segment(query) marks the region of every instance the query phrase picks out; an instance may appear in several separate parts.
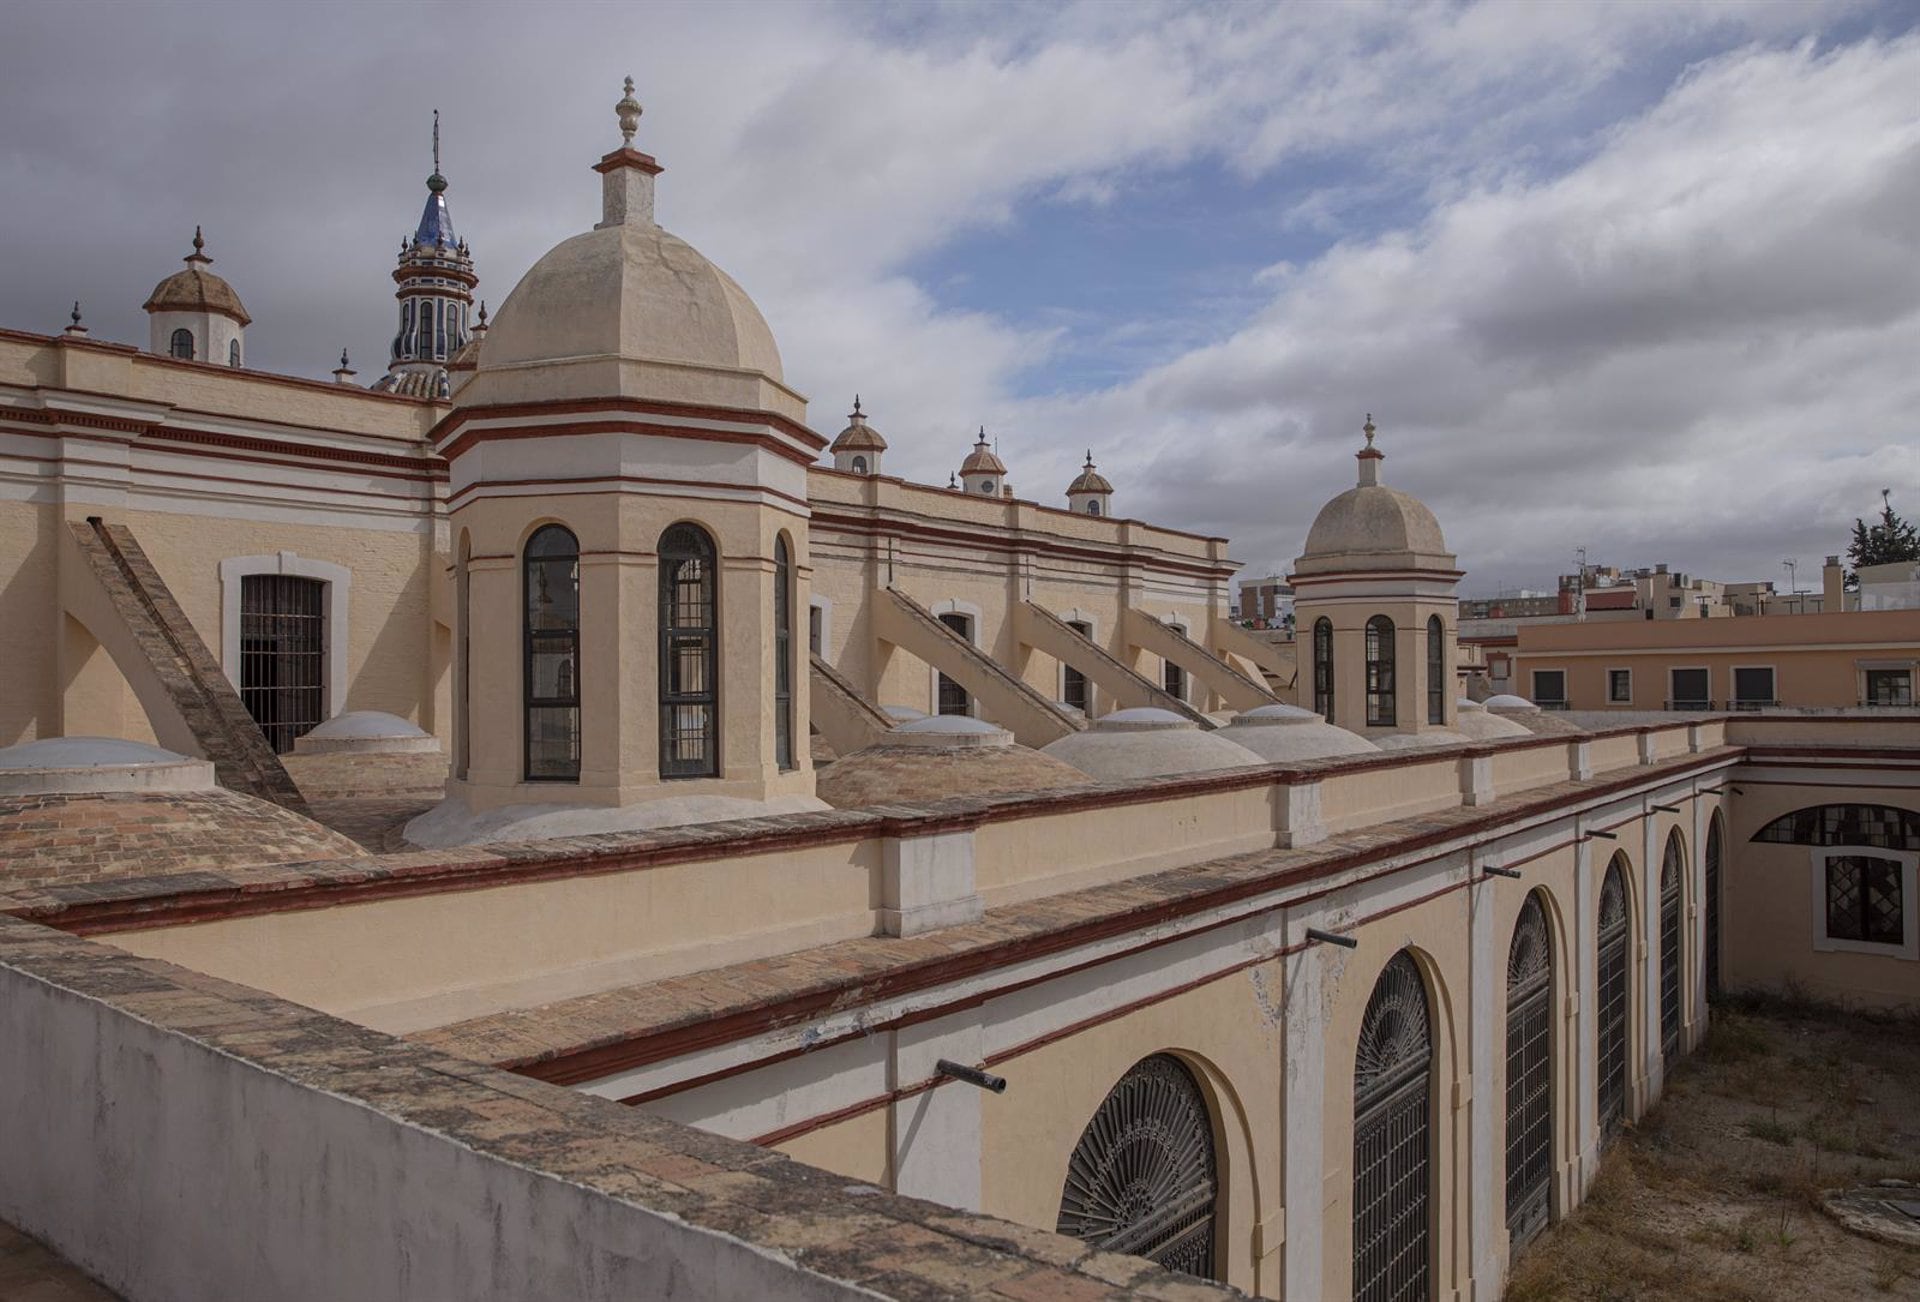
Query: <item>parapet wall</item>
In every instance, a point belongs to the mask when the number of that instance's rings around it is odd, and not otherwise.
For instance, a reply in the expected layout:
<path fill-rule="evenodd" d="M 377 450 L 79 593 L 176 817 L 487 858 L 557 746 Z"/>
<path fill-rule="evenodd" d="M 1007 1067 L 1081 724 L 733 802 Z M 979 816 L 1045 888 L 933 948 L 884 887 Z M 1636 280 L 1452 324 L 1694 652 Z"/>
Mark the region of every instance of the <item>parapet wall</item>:
<path fill-rule="evenodd" d="M 1093 1252 L 1079 1242 L 863 1187 L 764 1150 L 411 1045 L 235 985 L 0 917 L 0 1112 L 0 1214 L 133 1302 L 188 1300 L 535 1302 L 539 1300 L 973 1298 L 997 1292 L 1016 1297 L 1164 1298 L 1174 1279 L 1143 1261 Z M 1181 1281 L 1179 1298 L 1233 1297 L 1234 1290 Z"/>

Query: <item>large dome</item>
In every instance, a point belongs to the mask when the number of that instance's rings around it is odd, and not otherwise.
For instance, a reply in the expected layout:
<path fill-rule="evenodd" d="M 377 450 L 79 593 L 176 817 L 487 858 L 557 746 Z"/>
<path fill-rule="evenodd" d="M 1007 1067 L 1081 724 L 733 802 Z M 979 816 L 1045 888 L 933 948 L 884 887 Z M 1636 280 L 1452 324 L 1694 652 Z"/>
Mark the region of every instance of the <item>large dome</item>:
<path fill-rule="evenodd" d="M 483 370 L 520 364 L 603 357 L 616 357 L 758 372 L 780 382 L 784 373 L 773 335 L 756 306 L 738 283 L 684 241 L 651 222 L 630 220 L 577 235 L 554 247 L 527 272 L 494 316 L 480 361 Z"/>

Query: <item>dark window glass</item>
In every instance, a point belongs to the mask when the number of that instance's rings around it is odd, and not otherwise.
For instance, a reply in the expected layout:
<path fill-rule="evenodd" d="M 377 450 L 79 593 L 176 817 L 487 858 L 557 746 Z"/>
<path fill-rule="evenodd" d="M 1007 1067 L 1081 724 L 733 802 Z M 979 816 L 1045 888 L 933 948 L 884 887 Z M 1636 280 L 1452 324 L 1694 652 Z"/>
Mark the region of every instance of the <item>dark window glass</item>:
<path fill-rule="evenodd" d="M 937 679 L 937 712 L 942 715 L 968 715 L 972 713 L 972 702 L 963 687 L 943 674 L 938 674 Z M 963 614 L 949 612 L 939 616 L 939 620 L 963 640 L 971 644 L 971 619 Z"/>
<path fill-rule="evenodd" d="M 792 595 L 793 569 L 786 540 L 783 536 L 776 539 L 775 554 L 774 626 L 775 630 L 775 684 L 776 762 L 782 770 L 794 768 Z"/>
<path fill-rule="evenodd" d="M 280 575 L 245 575 L 241 582 L 241 699 L 277 753 L 289 753 L 296 739 L 326 719 L 325 695 L 327 642 L 325 584 L 322 580 Z"/>
<path fill-rule="evenodd" d="M 1670 670 L 1671 694 L 1669 709 L 1705 709 L 1711 707 L 1709 670 L 1703 668 L 1675 669 Z"/>
<path fill-rule="evenodd" d="M 1720 820 L 1716 812 L 1709 825 L 1704 861 L 1705 921 L 1705 947 L 1704 960 L 1708 996 L 1716 996 L 1720 990 L 1720 935 L 1721 923 L 1720 890 L 1722 839 Z"/>
<path fill-rule="evenodd" d="M 1732 674 L 1735 705 L 1770 705 L 1776 703 L 1774 670 L 1770 667 L 1754 668 L 1735 668 Z"/>
<path fill-rule="evenodd" d="M 1671 1062 L 1679 1047 L 1681 1000 L 1681 893 L 1685 859 L 1684 847 L 1677 829 L 1668 838 L 1662 867 L 1660 920 L 1661 1030 L 1663 1057 Z"/>
<path fill-rule="evenodd" d="M 1610 703 L 1630 704 L 1632 699 L 1631 682 L 1631 671 L 1624 669 L 1608 670 L 1608 699 Z"/>
<path fill-rule="evenodd" d="M 1089 682 L 1083 673 L 1069 664 L 1062 664 L 1062 686 L 1064 703 L 1090 716 L 1091 698 Z M 1069 621 L 1068 626 L 1083 637 L 1091 638 L 1091 625 L 1081 621 Z"/>
<path fill-rule="evenodd" d="M 667 529 L 660 542 L 660 592 L 659 596 L 661 773 L 662 779 L 718 776 L 717 556 L 711 537 L 696 525 L 678 524 Z"/>
<path fill-rule="evenodd" d="M 1335 708 L 1335 687 L 1332 626 L 1329 619 L 1323 617 L 1316 620 L 1313 630 L 1313 666 L 1314 710 L 1332 722 Z"/>
<path fill-rule="evenodd" d="M 1837 804 L 1805 808 L 1781 817 L 1766 825 L 1753 837 L 1753 841 L 1816 846 L 1867 846 L 1897 850 L 1920 850 L 1920 814 L 1897 807 Z"/>
<path fill-rule="evenodd" d="M 1438 616 L 1431 616 L 1427 628 L 1427 687 L 1428 721 L 1430 725 L 1443 726 L 1446 720 L 1445 707 L 1448 684 L 1445 663 L 1444 624 Z"/>
<path fill-rule="evenodd" d="M 1163 689 L 1177 700 L 1184 702 L 1186 698 L 1187 685 L 1185 672 L 1182 666 L 1171 660 L 1163 660 Z"/>
<path fill-rule="evenodd" d="M 1826 934 L 1830 939 L 1894 945 L 1904 944 L 1902 864 L 1898 860 L 1862 855 L 1836 855 L 1826 858 Z"/>
<path fill-rule="evenodd" d="M 238 368 L 241 364 L 240 355 L 240 345 L 238 339 L 230 342 L 228 353 L 228 360 L 230 367 Z"/>
<path fill-rule="evenodd" d="M 525 608 L 524 625 L 525 773 L 529 781 L 578 781 L 580 767 L 581 737 L 579 658 L 579 549 L 574 534 L 560 525 L 546 525 L 530 537 L 523 558 Z"/>
<path fill-rule="evenodd" d="M 1604 1140 L 1611 1140 L 1625 1120 L 1628 1067 L 1629 972 L 1629 921 L 1624 878 L 1628 860 L 1618 852 L 1609 864 L 1600 895 L 1597 946 L 1598 999 L 1597 1004 L 1597 1111 Z"/>
<path fill-rule="evenodd" d="M 864 475 L 868 470 L 868 464 L 867 459 L 863 456 L 856 456 L 852 459 L 851 468 L 853 473 Z"/>
<path fill-rule="evenodd" d="M 1394 624 L 1386 616 L 1378 615 L 1368 619 L 1365 630 L 1365 678 L 1366 722 L 1368 726 L 1392 726 L 1396 724 Z"/>
<path fill-rule="evenodd" d="M 812 655 L 823 655 L 823 627 L 824 617 L 823 608 L 819 606 L 809 606 L 809 649 Z"/>
<path fill-rule="evenodd" d="M 195 355 L 194 337 L 189 329 L 181 328 L 172 332 L 170 339 L 170 353 L 173 358 L 192 360 Z"/>
<path fill-rule="evenodd" d="M 1543 706 L 1566 705 L 1565 670 L 1535 670 L 1532 675 L 1533 681 L 1533 702 Z"/>
<path fill-rule="evenodd" d="M 1912 671 L 1908 669 L 1869 669 L 1865 671 L 1865 703 L 1870 705 L 1891 706 L 1908 706 L 1913 704 Z"/>
<path fill-rule="evenodd" d="M 1096 500 L 1090 500 L 1086 506 L 1086 513 L 1092 516 L 1099 516 L 1101 513 L 1100 503 Z"/>

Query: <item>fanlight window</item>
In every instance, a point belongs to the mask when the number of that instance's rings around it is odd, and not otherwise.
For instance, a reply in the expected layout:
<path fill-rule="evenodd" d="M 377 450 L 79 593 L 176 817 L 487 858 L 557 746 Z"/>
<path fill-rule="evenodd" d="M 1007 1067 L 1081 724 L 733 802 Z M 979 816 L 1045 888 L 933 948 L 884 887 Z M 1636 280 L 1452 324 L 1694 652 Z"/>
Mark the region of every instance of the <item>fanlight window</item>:
<path fill-rule="evenodd" d="M 1600 895 L 1597 948 L 1598 1002 L 1598 1052 L 1597 1111 L 1604 1136 L 1610 1139 L 1625 1120 L 1628 1064 L 1628 943 L 1629 923 L 1624 878 L 1625 855 L 1616 854 L 1608 867 Z"/>
<path fill-rule="evenodd" d="M 1086 503 L 1086 513 L 1092 516 L 1097 516 L 1101 515 L 1101 508 L 1098 500 L 1091 500 Z"/>
<path fill-rule="evenodd" d="M 1523 1244 L 1548 1223 L 1552 1166 L 1551 948 L 1545 914 L 1537 894 L 1530 894 L 1522 908 L 1510 947 L 1507 975 L 1507 1052 L 1506 1205 L 1510 1242 L 1515 1246 Z"/>
<path fill-rule="evenodd" d="M 1754 836 L 1753 841 L 1815 846 L 1861 846 L 1910 851 L 1920 850 L 1920 814 L 1896 807 L 1847 804 L 1837 804 L 1804 808 L 1771 821 Z"/>
<path fill-rule="evenodd" d="M 1413 959 L 1404 949 L 1388 962 L 1373 990 L 1362 1024 L 1356 1056 L 1353 1184 L 1353 1297 L 1356 1302 L 1425 1302 L 1430 1296 L 1430 1111 L 1432 1042 L 1425 986 Z"/>
<path fill-rule="evenodd" d="M 661 751 L 660 771 L 662 779 L 710 777 L 718 774 L 717 556 L 711 537 L 699 526 L 682 523 L 666 529 L 659 546 L 660 575 L 659 608 L 660 664 L 659 724 Z"/>
<path fill-rule="evenodd" d="M 1135 1065 L 1113 1089 L 1083 1132 L 1071 1157 L 1056 1232 L 1084 1239 L 1107 1251 L 1146 1257 L 1169 1269 L 1215 1279 L 1214 1221 L 1218 1185 L 1211 1113 L 1192 1073 L 1172 1055 L 1154 1055 Z"/>
<path fill-rule="evenodd" d="M 528 780 L 578 781 L 580 769 L 581 727 L 579 663 L 579 549 L 575 535 L 560 525 L 546 525 L 533 533 L 524 552 L 524 638 L 525 770 Z"/>
<path fill-rule="evenodd" d="M 1385 615 L 1377 615 L 1368 620 L 1365 630 L 1365 668 L 1366 722 L 1368 726 L 1392 726 L 1396 724 L 1394 624 Z"/>
<path fill-rule="evenodd" d="M 1324 617 L 1317 619 L 1313 629 L 1313 666 L 1314 710 L 1331 722 L 1333 718 L 1335 703 L 1334 689 L 1333 632 L 1330 620 Z"/>

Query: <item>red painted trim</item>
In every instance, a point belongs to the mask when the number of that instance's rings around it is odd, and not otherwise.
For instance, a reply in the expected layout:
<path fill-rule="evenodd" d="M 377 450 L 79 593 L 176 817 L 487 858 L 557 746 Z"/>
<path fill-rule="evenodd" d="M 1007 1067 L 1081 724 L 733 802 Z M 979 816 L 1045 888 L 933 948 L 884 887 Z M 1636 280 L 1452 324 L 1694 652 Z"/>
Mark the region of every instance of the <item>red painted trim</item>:
<path fill-rule="evenodd" d="M 813 460 L 829 441 L 803 424 L 771 411 L 647 401 L 620 396 L 602 399 L 558 400 L 454 409 L 432 435 L 449 461 L 467 448 L 475 438 L 495 431 L 462 431 L 469 422 L 484 419 L 603 413 L 609 411 L 772 426 L 814 450 L 801 464 L 813 466 Z M 695 432 L 676 426 L 661 427 L 681 438 Z M 564 432 L 568 426 L 545 427 L 549 433 Z M 767 437 L 742 435 L 729 437 Z"/>
<path fill-rule="evenodd" d="M 1093 519 L 1117 525 L 1134 525 L 1160 534 L 1206 542 L 1229 543 L 1229 539 L 1220 536 L 1204 535 L 1152 523 L 1137 517 L 1091 516 L 1065 508 L 1050 506 L 1033 499 L 1017 497 L 1010 499 L 991 499 L 981 496 L 965 498 L 970 501 L 993 501 L 1008 502 L 1050 514 L 1064 516 L 1083 521 Z M 809 467 L 811 474 L 829 475 L 855 482 L 882 482 L 895 484 L 914 491 L 940 494 L 958 498 L 967 496 L 962 492 L 931 484 L 925 484 L 899 477 L 841 471 L 830 465 L 816 464 Z M 868 504 L 833 502 L 834 506 L 855 507 Z M 869 509 L 882 510 L 894 509 L 875 505 Z"/>
<path fill-rule="evenodd" d="M 1016 555 L 1030 553 L 1213 579 L 1229 578 L 1238 564 L 1227 559 L 1219 562 L 1173 560 L 1162 554 L 1134 550 L 1134 545 L 1118 541 L 1111 549 L 1101 550 L 1098 544 L 1059 543 L 1048 538 L 992 525 L 979 525 L 977 531 L 958 527 L 941 527 L 892 519 L 851 516 L 836 513 L 834 504 L 812 503 L 813 535 L 817 538 L 828 531 L 880 539 L 907 538 Z"/>
<path fill-rule="evenodd" d="M 469 495 L 484 489 L 503 487 L 552 486 L 575 484 L 632 484 L 654 486 L 721 489 L 734 492 L 764 494 L 795 505 L 804 513 L 808 505 L 806 499 L 765 486 L 749 484 L 745 485 L 706 480 L 685 480 L 633 475 L 598 475 L 581 478 L 490 479 L 470 484 L 450 494 L 447 501 L 450 508 Z"/>

